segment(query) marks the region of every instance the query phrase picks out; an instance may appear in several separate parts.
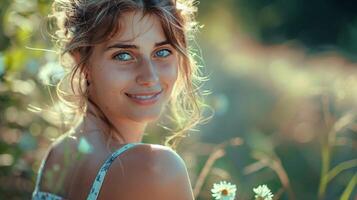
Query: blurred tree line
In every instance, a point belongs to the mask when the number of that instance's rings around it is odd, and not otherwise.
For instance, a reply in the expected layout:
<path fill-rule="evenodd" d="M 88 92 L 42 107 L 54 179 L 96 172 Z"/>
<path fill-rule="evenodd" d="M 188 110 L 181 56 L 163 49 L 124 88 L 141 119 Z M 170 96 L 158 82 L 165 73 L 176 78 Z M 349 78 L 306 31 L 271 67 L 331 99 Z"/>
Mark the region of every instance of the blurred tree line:
<path fill-rule="evenodd" d="M 296 41 L 301 43 L 312 52 L 318 52 L 328 50 L 338 50 L 350 59 L 356 62 L 357 44 L 357 2 L 345 0 L 316 0 L 312 1 L 306 0 L 292 0 L 288 2 L 281 0 L 267 0 L 263 1 L 257 0 L 250 1 L 244 0 L 232 1 L 233 5 L 231 11 L 238 19 L 242 19 L 243 28 L 260 41 L 267 44 L 277 44 L 292 41 Z"/>

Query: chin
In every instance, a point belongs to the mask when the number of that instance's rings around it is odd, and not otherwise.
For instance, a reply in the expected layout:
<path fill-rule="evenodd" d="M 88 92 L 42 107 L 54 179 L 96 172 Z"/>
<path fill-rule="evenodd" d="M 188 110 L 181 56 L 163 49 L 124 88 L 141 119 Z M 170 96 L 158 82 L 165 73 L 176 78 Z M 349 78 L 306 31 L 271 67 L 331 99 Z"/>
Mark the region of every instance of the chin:
<path fill-rule="evenodd" d="M 134 121 L 141 123 L 148 123 L 158 120 L 160 117 L 160 113 L 162 112 L 157 112 L 147 113 L 141 112 L 139 113 L 135 113 L 135 114 L 133 113 L 129 118 L 133 120 Z"/>
<path fill-rule="evenodd" d="M 140 118 L 133 118 L 132 120 L 138 123 L 150 123 L 155 121 L 159 119 L 159 117 L 145 117 Z"/>

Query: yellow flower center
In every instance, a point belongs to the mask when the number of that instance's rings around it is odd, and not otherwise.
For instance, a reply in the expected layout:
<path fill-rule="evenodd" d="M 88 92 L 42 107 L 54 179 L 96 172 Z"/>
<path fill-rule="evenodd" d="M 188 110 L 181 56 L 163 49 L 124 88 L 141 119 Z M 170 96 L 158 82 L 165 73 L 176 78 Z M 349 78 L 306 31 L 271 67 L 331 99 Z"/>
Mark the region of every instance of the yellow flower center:
<path fill-rule="evenodd" d="M 223 189 L 221 192 L 222 195 L 227 196 L 228 194 L 228 190 L 227 189 Z"/>

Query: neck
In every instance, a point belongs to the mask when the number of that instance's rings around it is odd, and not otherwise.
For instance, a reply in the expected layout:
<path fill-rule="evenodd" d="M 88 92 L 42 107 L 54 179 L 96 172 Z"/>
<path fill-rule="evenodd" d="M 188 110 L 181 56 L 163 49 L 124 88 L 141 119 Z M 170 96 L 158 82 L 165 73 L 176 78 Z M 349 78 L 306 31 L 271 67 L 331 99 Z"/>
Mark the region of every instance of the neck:
<path fill-rule="evenodd" d="M 86 130 L 100 130 L 99 133 L 104 133 L 103 135 L 114 141 L 118 143 L 131 143 L 142 142 L 143 134 L 146 127 L 146 123 L 140 123 L 132 121 L 128 119 L 119 119 L 115 120 L 104 117 L 102 113 L 97 111 L 91 103 L 88 103 L 87 111 L 83 119 L 84 125 L 86 128 Z M 111 125 L 104 121 L 104 119 L 107 119 Z"/>

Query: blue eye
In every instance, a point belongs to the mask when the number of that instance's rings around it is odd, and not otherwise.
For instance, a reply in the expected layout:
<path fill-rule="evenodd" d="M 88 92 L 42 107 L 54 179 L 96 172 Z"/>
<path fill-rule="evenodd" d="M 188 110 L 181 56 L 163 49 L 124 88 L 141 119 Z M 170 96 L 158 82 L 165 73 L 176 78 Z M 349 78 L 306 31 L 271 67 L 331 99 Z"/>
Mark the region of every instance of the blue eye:
<path fill-rule="evenodd" d="M 158 57 L 166 57 L 170 55 L 171 53 L 171 51 L 167 49 L 162 49 L 160 50 L 156 52 L 155 51 L 155 56 Z"/>
<path fill-rule="evenodd" d="M 118 54 L 114 56 L 114 60 L 115 59 L 122 61 L 126 61 L 133 60 L 133 58 L 129 53 L 123 52 L 122 53 L 118 53 Z"/>

